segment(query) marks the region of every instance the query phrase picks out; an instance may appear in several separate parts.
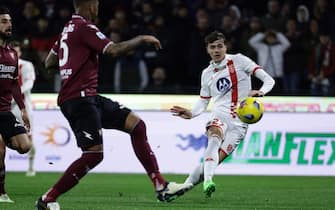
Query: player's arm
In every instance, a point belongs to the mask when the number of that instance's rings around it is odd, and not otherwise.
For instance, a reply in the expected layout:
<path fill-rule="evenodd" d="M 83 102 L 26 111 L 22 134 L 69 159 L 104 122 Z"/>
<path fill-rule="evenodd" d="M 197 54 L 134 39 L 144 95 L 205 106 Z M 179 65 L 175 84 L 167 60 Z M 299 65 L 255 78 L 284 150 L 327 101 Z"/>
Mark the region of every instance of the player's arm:
<path fill-rule="evenodd" d="M 103 51 L 104 54 L 107 54 L 113 56 L 118 56 L 127 52 L 133 50 L 137 48 L 143 44 L 150 44 L 154 46 L 157 50 L 162 48 L 159 40 L 153 36 L 149 35 L 140 35 L 136 37 L 127 41 L 120 42 L 118 43 L 114 43 L 108 44 L 104 50 Z"/>
<path fill-rule="evenodd" d="M 260 97 L 265 95 L 266 94 L 271 91 L 275 84 L 275 80 L 266 72 L 262 69 L 261 68 L 257 68 L 254 73 L 254 76 L 261 80 L 263 83 L 262 87 L 258 90 L 253 90 L 249 92 L 249 96 L 256 96 Z"/>
<path fill-rule="evenodd" d="M 48 54 L 45 60 L 45 67 L 49 74 L 50 73 L 54 71 L 54 70 L 59 68 L 59 63 L 57 54 L 55 53 L 53 49 L 51 49 Z"/>
<path fill-rule="evenodd" d="M 23 121 L 29 132 L 30 127 L 30 123 L 27 111 L 26 111 L 24 102 L 22 92 L 21 94 L 21 89 L 20 87 L 17 79 L 14 79 L 12 85 L 12 94 L 15 101 L 19 107 L 21 111 Z"/>
<path fill-rule="evenodd" d="M 178 116 L 185 119 L 190 119 L 195 117 L 199 115 L 204 112 L 207 108 L 211 97 L 210 94 L 209 88 L 206 84 L 205 74 L 203 71 L 201 78 L 201 83 L 200 98 L 195 104 L 192 108 L 192 110 L 187 109 L 183 107 L 177 106 L 173 106 L 170 110 L 171 114 L 172 112 L 174 116 Z"/>
<path fill-rule="evenodd" d="M 185 119 L 190 119 L 195 117 L 199 115 L 205 111 L 209 103 L 209 99 L 205 98 L 200 98 L 195 104 L 192 109 L 192 110 L 179 106 L 173 106 L 170 110 L 170 111 L 174 116 L 178 116 Z"/>

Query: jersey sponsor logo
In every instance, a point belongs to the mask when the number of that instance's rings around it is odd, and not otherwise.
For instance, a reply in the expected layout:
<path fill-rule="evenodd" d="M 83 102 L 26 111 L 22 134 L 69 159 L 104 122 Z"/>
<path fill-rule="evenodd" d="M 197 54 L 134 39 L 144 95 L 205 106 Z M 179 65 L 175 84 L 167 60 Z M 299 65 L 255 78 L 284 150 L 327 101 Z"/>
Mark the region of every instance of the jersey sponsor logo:
<path fill-rule="evenodd" d="M 16 69 L 16 67 L 14 66 L 9 66 L 2 64 L 0 64 L 0 73 L 14 73 Z"/>
<path fill-rule="evenodd" d="M 69 24 L 68 26 L 64 27 L 63 32 L 62 30 L 62 34 L 69 33 L 69 32 L 73 32 L 74 30 L 75 25 L 73 24 Z"/>
<path fill-rule="evenodd" d="M 0 74 L 0 78 L 3 79 L 14 79 L 14 77 L 10 74 Z"/>
<path fill-rule="evenodd" d="M 102 33 L 99 31 L 100 32 L 96 32 L 97 37 L 100 39 L 106 39 L 106 36 Z"/>
<path fill-rule="evenodd" d="M 64 80 L 64 79 L 68 79 L 69 77 L 72 73 L 72 69 L 64 69 L 60 71 L 61 78 Z"/>
<path fill-rule="evenodd" d="M 216 84 L 217 88 L 217 90 L 220 92 L 224 94 L 226 94 L 231 88 L 231 83 L 229 79 L 225 78 L 222 78 L 218 79 L 218 80 Z"/>

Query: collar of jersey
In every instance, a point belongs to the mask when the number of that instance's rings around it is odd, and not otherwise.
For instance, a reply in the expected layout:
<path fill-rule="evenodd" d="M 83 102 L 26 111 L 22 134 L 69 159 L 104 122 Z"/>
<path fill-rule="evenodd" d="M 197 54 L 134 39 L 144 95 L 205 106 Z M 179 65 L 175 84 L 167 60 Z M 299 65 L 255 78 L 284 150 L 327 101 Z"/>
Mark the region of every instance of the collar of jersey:
<path fill-rule="evenodd" d="M 85 18 L 78 14 L 74 14 L 73 13 L 72 18 L 79 18 L 85 20 L 87 20 Z"/>
<path fill-rule="evenodd" d="M 226 68 L 226 64 L 227 56 L 225 56 L 225 58 L 219 63 L 218 64 L 216 63 L 212 60 L 210 63 L 212 67 L 213 71 L 217 72 L 221 70 L 224 70 Z"/>

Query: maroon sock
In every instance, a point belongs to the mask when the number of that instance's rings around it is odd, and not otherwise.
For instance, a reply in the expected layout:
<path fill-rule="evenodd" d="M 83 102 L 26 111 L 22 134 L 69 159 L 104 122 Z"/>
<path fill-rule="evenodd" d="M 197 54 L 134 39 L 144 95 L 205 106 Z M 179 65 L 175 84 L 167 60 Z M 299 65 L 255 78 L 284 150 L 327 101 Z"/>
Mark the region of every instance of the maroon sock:
<path fill-rule="evenodd" d="M 145 169 L 153 184 L 156 190 L 160 190 L 161 188 L 165 186 L 166 182 L 165 180 L 160 173 L 157 161 L 155 155 L 152 151 L 150 146 L 147 140 L 146 129 L 146 125 L 141 119 L 130 134 L 131 137 L 132 145 L 135 153 L 138 159 L 141 163 Z"/>
<path fill-rule="evenodd" d="M 6 193 L 5 188 L 5 166 L 1 168 L 0 169 L 0 194 L 4 194 Z"/>
<path fill-rule="evenodd" d="M 101 152 L 85 152 L 87 153 L 83 153 L 81 157 L 72 163 L 64 173 L 63 175 L 58 181 L 46 194 L 46 195 L 43 199 L 47 202 L 51 202 L 56 201 L 57 198 L 62 194 L 66 192 L 75 186 L 79 181 L 82 177 L 86 175 L 88 171 L 92 169 L 102 161 L 103 157 L 103 153 Z"/>

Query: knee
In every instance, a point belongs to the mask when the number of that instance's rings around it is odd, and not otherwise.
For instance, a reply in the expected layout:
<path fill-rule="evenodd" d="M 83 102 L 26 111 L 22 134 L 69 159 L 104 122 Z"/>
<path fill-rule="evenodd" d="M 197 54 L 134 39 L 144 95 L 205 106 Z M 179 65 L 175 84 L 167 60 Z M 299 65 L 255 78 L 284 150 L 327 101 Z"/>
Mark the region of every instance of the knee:
<path fill-rule="evenodd" d="M 136 135 L 134 136 L 141 134 L 146 131 L 146 125 L 144 121 L 140 119 L 138 122 L 131 131 L 130 134 L 132 135 Z"/>
<path fill-rule="evenodd" d="M 215 136 L 220 137 L 218 138 L 223 139 L 224 133 L 223 135 L 223 130 L 221 128 L 213 126 L 212 126 L 208 128 L 207 133 L 208 137 Z"/>
<path fill-rule="evenodd" d="M 17 149 L 17 150 L 20 154 L 24 154 L 30 151 L 30 150 L 32 146 L 31 142 L 26 142 L 28 143 L 20 144 Z"/>

